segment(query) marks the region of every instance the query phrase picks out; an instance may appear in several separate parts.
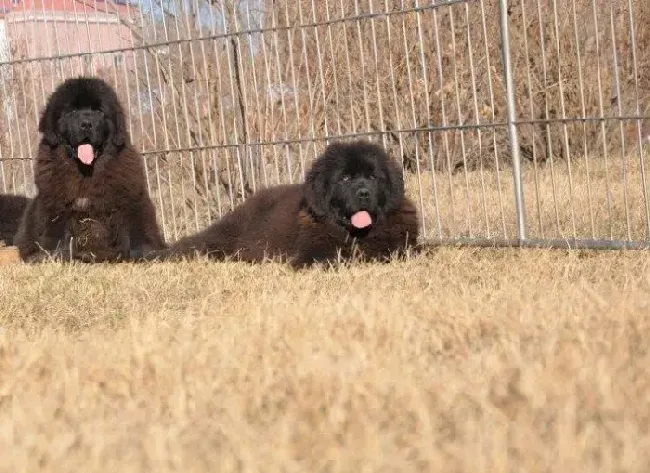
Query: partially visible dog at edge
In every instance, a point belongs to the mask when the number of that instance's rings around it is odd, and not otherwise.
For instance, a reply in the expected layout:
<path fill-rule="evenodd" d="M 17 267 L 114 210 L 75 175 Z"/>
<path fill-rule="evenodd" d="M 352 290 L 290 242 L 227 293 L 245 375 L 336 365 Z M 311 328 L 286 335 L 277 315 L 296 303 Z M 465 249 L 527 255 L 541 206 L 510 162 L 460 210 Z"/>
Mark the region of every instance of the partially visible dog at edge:
<path fill-rule="evenodd" d="M 39 130 L 42 134 L 35 163 L 35 183 L 38 194 L 28 203 L 14 241 L 23 260 L 34 263 L 49 258 L 90 262 L 111 262 L 129 260 L 134 255 L 140 256 L 150 250 L 158 250 L 166 247 L 157 223 L 154 205 L 148 194 L 142 157 L 132 145 L 126 126 L 124 111 L 113 88 L 101 79 L 93 77 L 78 77 L 67 80 L 58 86 L 50 96 L 39 120 Z"/>
<path fill-rule="evenodd" d="M 419 225 L 415 204 L 405 196 L 402 168 L 390 158 L 382 147 L 368 141 L 362 140 L 350 143 L 338 142 L 329 145 L 314 163 L 303 184 L 281 185 L 259 191 L 234 210 L 201 232 L 181 239 L 167 249 L 150 253 L 145 260 L 166 260 L 203 254 L 215 259 L 227 258 L 251 262 L 261 262 L 267 259 L 287 260 L 295 268 L 303 268 L 319 262 L 335 263 L 354 258 L 360 260 L 387 260 L 392 256 L 404 255 L 409 249 L 416 249 Z"/>
<path fill-rule="evenodd" d="M 22 195 L 8 194 L 0 195 L 0 246 L 11 246 L 15 235 L 18 229 L 22 215 L 30 199 Z"/>

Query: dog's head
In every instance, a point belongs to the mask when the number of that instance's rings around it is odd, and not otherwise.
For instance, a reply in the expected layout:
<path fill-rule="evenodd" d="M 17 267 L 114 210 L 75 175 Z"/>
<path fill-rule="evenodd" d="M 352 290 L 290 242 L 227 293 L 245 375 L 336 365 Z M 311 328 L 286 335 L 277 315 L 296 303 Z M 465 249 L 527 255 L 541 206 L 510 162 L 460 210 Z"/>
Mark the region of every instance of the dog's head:
<path fill-rule="evenodd" d="M 65 146 L 70 156 L 78 160 L 83 166 L 92 167 L 97 159 L 106 159 L 116 155 L 128 142 L 128 137 L 123 109 L 113 88 L 102 79 L 91 77 L 80 77 L 65 80 L 50 96 L 39 122 L 39 130 L 43 135 L 43 141 L 52 147 Z"/>
<path fill-rule="evenodd" d="M 403 173 L 399 167 L 387 154 L 381 146 L 365 141 L 357 141 L 352 143 L 336 142 L 327 147 L 324 152 L 314 163 L 306 178 L 306 198 L 311 210 L 317 215 L 326 218 L 344 227 L 352 233 L 365 233 L 389 213 L 400 206 L 404 195 Z"/>

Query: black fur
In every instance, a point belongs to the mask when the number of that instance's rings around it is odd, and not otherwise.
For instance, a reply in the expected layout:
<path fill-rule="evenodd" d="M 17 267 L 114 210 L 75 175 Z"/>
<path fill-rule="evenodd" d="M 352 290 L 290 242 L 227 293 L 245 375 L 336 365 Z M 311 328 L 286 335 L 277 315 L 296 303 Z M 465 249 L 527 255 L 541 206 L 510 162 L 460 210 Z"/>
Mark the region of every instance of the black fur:
<path fill-rule="evenodd" d="M 19 226 L 22 215 L 29 201 L 27 197 L 20 195 L 5 194 L 0 196 L 0 243 L 10 247 L 13 244 L 13 240 Z"/>
<path fill-rule="evenodd" d="M 240 206 L 200 233 L 181 239 L 167 250 L 152 253 L 147 259 L 166 259 L 205 253 L 214 258 L 234 257 L 244 261 L 259 262 L 269 257 L 288 259 L 294 267 L 305 267 L 317 262 L 336 262 L 339 258 L 348 259 L 355 255 L 362 259 L 386 260 L 390 256 L 416 246 L 418 234 L 418 218 L 415 206 L 405 195 L 402 171 L 380 146 L 364 141 L 331 144 L 314 163 L 303 184 L 279 186 L 259 191 Z M 366 210 L 372 217 L 372 226 L 360 230 L 351 224 L 351 215 L 360 210 Z"/>
<path fill-rule="evenodd" d="M 48 256 L 71 258 L 88 262 L 128 260 L 132 252 L 143 253 L 151 249 L 161 249 L 165 246 L 157 224 L 154 205 L 148 195 L 142 158 L 130 143 L 123 109 L 114 90 L 100 78 L 82 77 L 67 80 L 58 87 L 49 98 L 39 122 L 39 129 L 42 133 L 35 168 L 35 179 L 38 195 L 29 203 L 14 241 L 23 259 L 29 261 L 39 261 Z M 77 153 L 78 145 L 92 145 L 94 160 L 86 165 Z"/>

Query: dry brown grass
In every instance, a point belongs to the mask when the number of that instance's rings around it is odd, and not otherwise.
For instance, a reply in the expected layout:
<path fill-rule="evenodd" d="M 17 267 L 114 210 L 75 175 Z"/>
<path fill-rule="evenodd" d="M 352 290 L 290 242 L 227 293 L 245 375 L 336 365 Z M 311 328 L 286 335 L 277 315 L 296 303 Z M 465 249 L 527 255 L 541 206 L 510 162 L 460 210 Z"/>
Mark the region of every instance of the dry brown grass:
<path fill-rule="evenodd" d="M 560 160 L 542 164 L 524 163 L 522 173 L 528 237 L 637 240 L 647 240 L 646 215 L 642 173 L 638 154 L 631 154 L 622 158 L 620 154 L 609 156 L 607 161 L 596 156 L 572 162 L 570 179 L 566 160 Z M 437 223 L 439 216 L 443 238 L 455 238 L 459 236 L 517 238 L 517 232 L 513 173 L 509 167 L 498 172 L 475 170 L 466 172 L 460 171 L 452 175 L 444 172 L 423 172 L 419 180 L 415 175 L 407 174 L 406 183 L 407 193 L 421 206 L 427 237 L 435 238 L 439 237 Z M 644 147 L 643 155 L 647 174 L 650 147 Z"/>
<path fill-rule="evenodd" d="M 645 253 L 606 253 L 523 251 L 479 251 L 443 249 L 404 262 L 295 273 L 278 264 L 261 265 L 194 263 L 146 265 L 93 266 L 48 264 L 36 267 L 17 265 L 3 267 L 0 282 L 0 439 L 0 471 L 185 471 L 299 471 L 453 471 L 484 472 L 591 471 L 614 472 L 645 471 L 650 461 L 650 350 L 650 263 Z"/>

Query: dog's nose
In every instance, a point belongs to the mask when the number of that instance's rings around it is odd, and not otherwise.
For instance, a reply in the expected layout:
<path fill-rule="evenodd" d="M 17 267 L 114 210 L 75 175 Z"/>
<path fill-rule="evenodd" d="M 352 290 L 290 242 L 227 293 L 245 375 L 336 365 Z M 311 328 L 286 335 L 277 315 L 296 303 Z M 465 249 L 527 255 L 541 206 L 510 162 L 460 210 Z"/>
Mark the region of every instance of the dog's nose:
<path fill-rule="evenodd" d="M 356 193 L 358 198 L 364 200 L 368 199 L 370 196 L 370 191 L 366 188 L 365 187 L 363 188 L 358 189 Z"/>
<path fill-rule="evenodd" d="M 80 124 L 81 129 L 85 130 L 86 131 L 90 130 L 92 128 L 92 124 L 90 120 L 82 120 Z"/>

